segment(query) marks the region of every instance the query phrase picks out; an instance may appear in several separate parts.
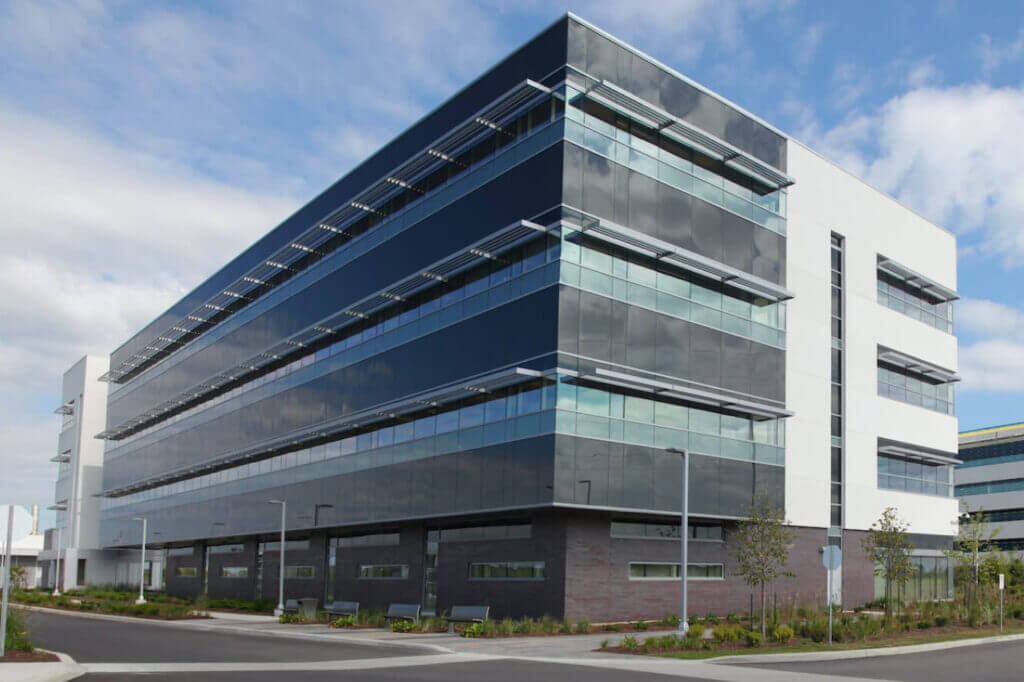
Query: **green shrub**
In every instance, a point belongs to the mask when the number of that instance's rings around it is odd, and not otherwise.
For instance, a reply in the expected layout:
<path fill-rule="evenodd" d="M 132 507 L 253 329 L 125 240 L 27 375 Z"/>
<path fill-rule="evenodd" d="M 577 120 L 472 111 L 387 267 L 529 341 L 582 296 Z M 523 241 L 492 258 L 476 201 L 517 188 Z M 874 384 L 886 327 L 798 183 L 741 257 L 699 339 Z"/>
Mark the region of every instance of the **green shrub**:
<path fill-rule="evenodd" d="M 515 635 L 516 623 L 513 619 L 506 618 L 497 623 L 497 628 L 500 635 L 506 637 Z"/>
<path fill-rule="evenodd" d="M 496 621 L 487 619 L 482 622 L 483 628 L 483 637 L 492 638 L 499 636 L 499 629 Z"/>
<path fill-rule="evenodd" d="M 8 609 L 5 637 L 5 648 L 9 651 L 21 651 L 30 652 L 34 650 L 29 639 L 28 632 L 21 610 L 13 608 Z"/>
<path fill-rule="evenodd" d="M 297 613 L 283 613 L 278 617 L 279 623 L 284 624 L 298 624 L 303 622 L 303 619 L 301 615 Z"/>
<path fill-rule="evenodd" d="M 716 615 L 708 613 L 703 620 L 704 624 L 710 626 L 715 626 L 719 624 L 720 620 Z"/>
<path fill-rule="evenodd" d="M 622 624 L 618 623 L 611 623 L 603 625 L 603 630 L 607 632 L 621 632 L 624 628 Z"/>
<path fill-rule="evenodd" d="M 536 634 L 539 630 L 540 627 L 538 623 L 532 619 L 528 618 L 524 618 L 519 621 L 516 621 L 514 625 L 514 634 L 529 635 Z"/>
<path fill-rule="evenodd" d="M 760 647 L 763 642 L 763 638 L 760 632 L 752 630 L 747 630 L 744 634 L 744 638 L 748 646 L 753 647 Z"/>
<path fill-rule="evenodd" d="M 635 631 L 646 631 L 649 627 L 648 623 L 642 619 L 637 621 L 633 624 Z"/>
<path fill-rule="evenodd" d="M 606 649 L 609 645 L 609 639 L 605 639 L 601 641 L 600 646 L 601 649 Z"/>
<path fill-rule="evenodd" d="M 346 616 L 342 616 L 332 621 L 328 625 L 332 628 L 348 628 L 356 626 L 356 621 L 354 617 L 350 615 Z"/>
<path fill-rule="evenodd" d="M 482 623 L 471 623 L 462 629 L 461 633 L 462 637 L 469 638 L 480 638 L 483 634 L 484 627 Z"/>
<path fill-rule="evenodd" d="M 639 647 L 639 643 L 637 639 L 633 636 L 627 635 L 622 642 L 622 646 L 628 650 L 633 651 Z"/>
<path fill-rule="evenodd" d="M 667 615 L 658 621 L 658 626 L 678 627 L 680 621 L 679 615 L 671 614 Z"/>
<path fill-rule="evenodd" d="M 403 619 L 393 619 L 390 624 L 390 631 L 397 633 L 406 633 L 415 631 L 418 626 L 414 621 Z"/>
<path fill-rule="evenodd" d="M 576 633 L 583 634 L 587 634 L 591 632 L 592 625 L 589 619 L 583 618 L 576 622 L 574 630 Z"/>
<path fill-rule="evenodd" d="M 734 624 L 739 623 L 739 616 L 733 612 L 729 612 L 725 617 L 725 621 L 729 623 Z"/>
<path fill-rule="evenodd" d="M 737 642 L 743 637 L 743 630 L 741 627 L 732 625 L 724 625 L 713 628 L 713 637 L 718 644 L 723 644 Z"/>
<path fill-rule="evenodd" d="M 540 624 L 540 629 L 543 634 L 555 634 L 557 627 L 556 623 L 549 615 L 545 614 L 542 618 Z"/>
<path fill-rule="evenodd" d="M 926 629 L 930 628 L 933 624 L 931 620 L 918 620 L 915 626 L 919 629 Z"/>
<path fill-rule="evenodd" d="M 680 640 L 673 635 L 668 635 L 660 637 L 655 637 L 647 638 L 644 642 L 644 648 L 648 651 L 669 651 L 678 647 Z"/>
<path fill-rule="evenodd" d="M 572 619 L 568 616 L 564 616 L 560 625 L 559 630 L 562 634 L 571 634 L 573 631 L 573 624 Z"/>
<path fill-rule="evenodd" d="M 774 630 L 772 636 L 775 641 L 780 644 L 786 644 L 794 638 L 795 634 L 793 628 L 786 625 L 779 625 Z"/>
<path fill-rule="evenodd" d="M 685 636 L 688 641 L 696 642 L 702 640 L 705 630 L 705 625 L 697 623 L 689 626 Z"/>
<path fill-rule="evenodd" d="M 946 616 L 940 616 L 942 615 L 934 617 L 934 622 L 935 626 L 939 627 L 943 627 L 947 625 L 950 619 Z"/>

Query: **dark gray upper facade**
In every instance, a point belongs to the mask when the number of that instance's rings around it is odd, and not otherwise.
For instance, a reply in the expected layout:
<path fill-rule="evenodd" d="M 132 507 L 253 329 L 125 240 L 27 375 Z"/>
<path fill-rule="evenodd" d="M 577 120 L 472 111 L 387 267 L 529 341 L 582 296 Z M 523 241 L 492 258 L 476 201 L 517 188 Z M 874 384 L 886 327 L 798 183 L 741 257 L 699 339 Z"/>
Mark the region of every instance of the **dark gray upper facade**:
<path fill-rule="evenodd" d="M 694 514 L 739 517 L 757 492 L 782 500 L 785 434 L 785 202 L 786 140 L 780 133 L 571 16 L 560 20 L 391 142 L 207 280 L 112 354 L 101 541 L 110 547 L 139 544 L 138 516 L 146 516 L 162 544 L 270 533 L 280 524 L 270 499 L 289 499 L 289 528 L 370 527 L 417 519 L 482 518 L 568 504 L 652 515 L 677 512 L 682 461 L 667 448 L 692 450 Z"/>

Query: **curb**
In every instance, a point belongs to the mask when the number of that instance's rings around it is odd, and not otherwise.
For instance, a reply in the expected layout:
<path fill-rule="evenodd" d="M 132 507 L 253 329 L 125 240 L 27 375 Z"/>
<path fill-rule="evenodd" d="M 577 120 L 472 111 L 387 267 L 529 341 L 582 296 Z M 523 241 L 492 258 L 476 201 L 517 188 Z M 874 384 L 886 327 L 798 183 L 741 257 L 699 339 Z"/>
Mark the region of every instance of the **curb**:
<path fill-rule="evenodd" d="M 208 625 L 202 624 L 208 619 L 174 620 L 164 620 L 140 618 L 107 614 L 86 613 L 35 606 L 24 605 L 18 607 L 26 610 L 58 615 L 114 621 L 115 622 L 175 627 L 207 632 L 225 632 L 253 636 L 294 638 L 329 643 L 333 641 L 356 645 L 363 645 L 373 647 L 401 647 L 421 650 L 433 653 L 453 654 L 458 652 L 440 645 L 398 640 L 365 639 L 330 633 L 316 634 L 301 632 L 289 632 L 270 630 L 256 630 L 240 625 Z"/>
<path fill-rule="evenodd" d="M 85 674 L 86 670 L 67 654 L 41 648 L 35 650 L 53 654 L 58 658 L 58 662 L 49 662 L 27 663 L 22 662 L 3 664 L 7 666 L 16 666 L 11 668 L 5 667 L 5 679 L 9 677 L 16 682 L 66 682 L 77 678 Z"/>
<path fill-rule="evenodd" d="M 781 663 L 827 661 L 855 659 L 900 655 L 1007 642 L 1024 641 L 1024 634 L 1015 634 L 944 641 L 912 645 L 845 650 L 797 653 L 763 654 L 724 656 L 706 659 L 702 662 L 722 665 L 764 664 Z"/>

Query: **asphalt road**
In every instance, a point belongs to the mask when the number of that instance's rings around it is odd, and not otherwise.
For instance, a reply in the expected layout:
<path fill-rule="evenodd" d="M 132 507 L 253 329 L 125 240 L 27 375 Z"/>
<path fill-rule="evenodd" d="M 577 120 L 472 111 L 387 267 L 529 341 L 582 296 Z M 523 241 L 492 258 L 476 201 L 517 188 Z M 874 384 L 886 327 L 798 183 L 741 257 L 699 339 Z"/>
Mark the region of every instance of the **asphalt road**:
<path fill-rule="evenodd" d="M 234 662 L 279 662 L 360 659 L 416 655 L 424 652 L 404 647 L 362 646 L 334 641 L 324 642 L 251 634 L 203 631 L 147 621 L 126 622 L 75 616 L 66 616 L 35 611 L 26 613 L 33 645 L 65 653 L 81 663 Z"/>
<path fill-rule="evenodd" d="M 1024 641 L 985 645 L 972 646 L 913 654 L 813 663 L 795 663 L 752 666 L 760 668 L 805 673 L 815 673 L 836 676 L 896 680 L 903 682 L 942 682 L 949 680 L 968 682 L 1003 682 L 1024 680 Z"/>

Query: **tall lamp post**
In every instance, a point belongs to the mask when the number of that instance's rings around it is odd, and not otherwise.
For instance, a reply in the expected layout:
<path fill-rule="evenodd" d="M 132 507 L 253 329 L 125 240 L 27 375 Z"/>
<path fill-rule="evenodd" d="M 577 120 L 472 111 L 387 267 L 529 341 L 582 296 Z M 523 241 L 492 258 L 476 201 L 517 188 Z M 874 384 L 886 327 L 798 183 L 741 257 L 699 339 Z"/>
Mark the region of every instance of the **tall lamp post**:
<path fill-rule="evenodd" d="M 133 520 L 142 522 L 142 536 L 140 562 L 140 573 L 139 596 L 136 601 L 136 604 L 145 604 L 146 602 L 144 595 L 145 573 L 145 560 L 147 532 L 147 520 L 142 517 L 133 517 Z"/>
<path fill-rule="evenodd" d="M 62 537 L 62 526 L 57 526 L 58 533 L 55 569 L 55 581 L 54 585 L 53 596 L 60 596 L 60 586 L 61 566 L 60 561 L 61 557 Z"/>
<path fill-rule="evenodd" d="M 678 632 L 682 635 L 686 634 L 689 628 L 687 620 L 687 589 L 688 555 L 688 511 L 689 455 L 687 449 L 677 448 L 667 448 L 667 452 L 677 454 L 682 457 L 681 514 L 681 526 L 680 530 L 681 538 L 681 574 L 680 619 Z"/>
<path fill-rule="evenodd" d="M 280 562 L 279 569 L 279 600 L 274 612 L 274 616 L 281 616 L 284 612 L 284 584 L 285 562 L 285 541 L 286 519 L 286 501 L 282 500 L 270 500 L 269 504 L 279 504 L 281 507 L 281 521 L 279 551 Z"/>

